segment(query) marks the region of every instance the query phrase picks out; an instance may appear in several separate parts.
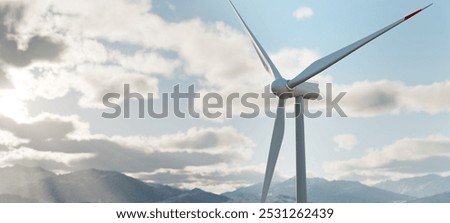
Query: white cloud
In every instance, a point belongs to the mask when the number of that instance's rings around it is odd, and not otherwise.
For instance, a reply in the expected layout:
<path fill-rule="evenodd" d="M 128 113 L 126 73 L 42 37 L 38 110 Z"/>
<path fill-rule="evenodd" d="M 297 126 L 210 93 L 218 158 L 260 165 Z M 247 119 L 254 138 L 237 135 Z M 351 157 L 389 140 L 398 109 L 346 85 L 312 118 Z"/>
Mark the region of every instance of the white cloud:
<path fill-rule="evenodd" d="M 192 189 L 197 188 L 201 188 L 205 190 L 217 193 L 222 193 L 234 190 L 238 188 L 251 185 L 255 182 L 259 182 L 263 179 L 265 166 L 264 164 L 259 165 L 241 166 L 231 165 L 227 163 L 218 163 L 218 164 L 203 166 L 190 166 L 180 169 L 166 169 L 162 168 L 152 172 L 146 172 L 130 174 L 128 175 L 142 179 L 145 181 L 162 183 L 180 188 Z M 275 178 L 280 179 L 276 172 Z"/>
<path fill-rule="evenodd" d="M 312 17 L 314 14 L 314 12 L 312 8 L 308 7 L 301 7 L 294 11 L 293 16 L 298 19 L 301 20 Z"/>
<path fill-rule="evenodd" d="M 272 78 L 265 72 L 256 55 L 247 36 L 240 30 L 236 30 L 221 22 L 207 23 L 198 19 L 176 22 L 168 22 L 151 12 L 151 4 L 147 1 L 125 1 L 121 0 L 105 1 L 83 1 L 76 4 L 58 1 L 49 0 L 40 2 L 21 2 L 27 6 L 22 22 L 16 24 L 17 36 L 29 36 L 35 34 L 63 39 L 66 47 L 59 60 L 49 63 L 35 62 L 20 73 L 30 73 L 30 70 L 42 70 L 37 79 L 35 74 L 22 75 L 29 80 L 24 84 L 20 77 L 15 77 L 13 82 L 16 88 L 35 89 L 30 95 L 29 100 L 38 97 L 51 99 L 64 96 L 72 90 L 82 93 L 80 105 L 84 107 L 101 108 L 101 95 L 107 92 L 116 92 L 125 82 L 140 83 L 152 83 L 144 87 L 150 92 L 158 93 L 157 75 L 171 76 L 176 69 L 184 70 L 187 75 L 195 76 L 203 91 L 214 90 L 224 95 L 234 92 L 262 92 L 262 87 L 272 82 Z M 305 49 L 284 49 L 274 54 L 274 58 L 282 69 L 290 73 L 299 73 L 294 68 L 302 68 L 318 57 L 316 51 Z M 16 41 L 26 45 L 28 39 L 16 37 Z M 164 55 L 167 53 L 172 54 L 170 58 Z M 124 11 L 127 11 L 127 16 L 122 16 Z M 55 82 L 59 88 L 54 90 Z M 109 5 L 105 10 L 104 5 Z"/>
<path fill-rule="evenodd" d="M 405 108 L 411 111 L 416 112 L 424 112 L 434 114 L 450 111 L 450 101 L 447 96 L 450 95 L 450 81 L 446 81 L 444 82 L 438 82 L 428 85 L 423 85 L 411 86 L 407 88 L 402 96 L 401 100 Z"/>
<path fill-rule="evenodd" d="M 151 52 L 139 51 L 131 55 L 124 54 L 119 51 L 115 50 L 110 53 L 110 55 L 116 63 L 126 69 L 128 69 L 134 72 L 152 74 L 163 74 L 167 76 L 171 76 L 177 67 L 178 68 L 182 63 L 178 60 L 170 59 L 162 57 L 159 53 Z"/>
<path fill-rule="evenodd" d="M 301 49 L 285 48 L 277 52 L 271 56 L 274 62 L 277 66 L 282 74 L 287 78 L 292 78 L 299 74 L 303 70 L 312 63 L 318 59 L 320 59 L 320 55 L 317 50 L 313 50 L 305 48 Z"/>
<path fill-rule="evenodd" d="M 23 18 L 14 24 L 16 41 L 21 45 L 27 45 L 29 38 L 25 38 L 36 34 L 62 39 L 66 47 L 58 61 L 44 62 L 34 62 L 28 66 L 19 70 L 8 70 L 16 88 L 31 89 L 26 100 L 31 100 L 37 97 L 52 99 L 66 95 L 71 89 L 83 93 L 79 104 L 85 107 L 100 107 L 102 93 L 115 91 L 127 83 L 149 83 L 141 86 L 148 92 L 159 93 L 155 75 L 171 76 L 175 69 L 182 68 L 189 75 L 196 75 L 206 88 L 213 87 L 224 89 L 229 89 L 237 83 L 241 84 L 241 89 L 249 83 L 254 83 L 254 75 L 247 74 L 259 71 L 253 68 L 254 64 L 260 66 L 250 44 L 245 36 L 222 23 L 206 23 L 197 19 L 170 24 L 151 12 L 151 4 L 147 1 L 130 1 L 114 0 L 112 1 L 85 1 L 74 4 L 69 2 L 53 1 L 27 2 L 15 3 L 26 5 Z M 173 59 L 162 55 L 166 52 L 176 56 Z M 123 16 L 123 11 L 127 11 L 127 16 Z M 258 86 L 265 82 L 263 78 Z M 227 57 L 227 63 L 222 62 Z M 17 75 L 22 72 L 26 75 Z M 183 38 L 179 38 L 182 33 Z"/>
<path fill-rule="evenodd" d="M 325 94 L 325 82 L 332 82 L 333 98 L 344 91 L 346 94 L 338 104 L 348 117 L 373 117 L 385 115 L 398 115 L 402 113 L 420 112 L 430 114 L 446 113 L 450 112 L 450 101 L 447 97 L 450 93 L 450 81 L 437 82 L 429 85 L 423 85 L 409 86 L 400 81 L 378 80 L 380 81 L 360 81 L 347 85 L 334 83 L 327 77 L 319 79 L 320 89 L 324 98 Z M 310 107 L 316 109 L 325 110 L 325 99 L 320 101 L 313 101 L 309 103 Z"/>
<path fill-rule="evenodd" d="M 85 65 L 81 65 L 73 72 L 79 76 L 79 80 L 72 85 L 78 91 L 84 93 L 79 102 L 82 107 L 100 108 L 104 108 L 101 102 L 104 95 L 111 92 L 119 93 L 122 95 L 121 100 L 123 100 L 124 83 L 132 86 L 132 91 L 139 93 L 145 97 L 149 92 L 158 92 L 158 79 L 146 76 L 142 74 L 126 71 L 123 67 L 117 66 L 104 66 L 92 64 Z"/>
<path fill-rule="evenodd" d="M 90 158 L 95 157 L 95 154 L 83 153 L 74 154 L 57 152 L 43 151 L 39 151 L 24 147 L 20 147 L 22 148 L 15 149 L 8 151 L 0 151 L 0 167 L 10 166 L 19 163 L 26 163 L 28 164 L 33 163 L 38 164 L 43 161 L 46 162 L 51 162 L 62 163 L 68 166 L 71 166 L 73 162 L 76 162 L 81 160 Z"/>
<path fill-rule="evenodd" d="M 329 162 L 324 165 L 324 168 L 331 178 L 345 179 L 350 180 L 375 181 L 378 179 L 396 179 L 432 173 L 445 173 L 450 171 L 450 167 L 448 163 L 450 160 L 450 137 L 442 136 L 431 136 L 426 138 L 405 138 L 397 141 L 392 144 L 379 149 L 370 149 L 366 155 L 362 157 L 348 160 L 336 161 Z"/>
<path fill-rule="evenodd" d="M 31 100 L 37 97 L 48 99 L 62 97 L 72 90 L 81 93 L 80 106 L 87 108 L 103 108 L 101 97 L 108 92 L 121 92 L 125 83 L 133 84 L 139 93 L 158 92 L 160 75 L 171 77 L 176 69 L 184 70 L 187 75 L 196 77 L 197 90 L 205 92 L 214 91 L 224 96 L 234 92 L 262 92 L 263 87 L 273 80 L 263 69 L 247 37 L 240 31 L 235 30 L 222 22 L 207 23 L 198 19 L 176 22 L 168 22 L 151 12 L 151 3 L 144 1 L 85 1 L 75 4 L 51 0 L 29 3 L 22 22 L 16 24 L 17 41 L 27 43 L 26 39 L 17 36 L 27 37 L 37 34 L 63 40 L 66 47 L 58 61 L 44 62 L 37 61 L 23 69 L 7 69 L 8 75 L 17 89 L 28 90 L 28 96 L 23 100 Z M 449 94 L 449 82 L 444 82 L 421 86 L 407 86 L 401 82 L 385 81 L 362 81 L 347 85 L 335 84 L 335 90 L 349 92 L 340 103 L 347 115 L 354 117 L 367 117 L 406 112 L 425 112 L 433 114 L 450 111 L 450 103 L 444 96 Z M 320 56 L 316 50 L 306 49 L 282 49 L 272 54 L 273 59 L 286 78 L 291 78 Z M 322 92 L 325 89 L 323 83 L 331 79 L 316 77 L 320 81 Z M 233 111 L 237 114 L 246 110 L 238 104 Z M 111 6 L 98 13 L 97 9 L 102 8 L 104 4 Z M 128 12 L 126 17 L 121 16 L 125 8 Z M 263 101 L 259 100 L 255 102 L 262 108 Z M 179 38 L 181 32 L 184 38 Z M 186 77 L 174 77 L 182 79 Z"/>
<path fill-rule="evenodd" d="M 401 96 L 404 86 L 401 82 L 385 81 L 377 81 L 375 82 L 363 81 L 361 82 L 356 82 L 351 85 L 343 86 L 344 85 L 333 86 L 336 93 L 341 92 L 347 92 L 340 104 L 347 115 L 354 117 L 366 117 L 390 114 L 399 114 L 401 107 L 401 102 L 398 97 Z"/>
<path fill-rule="evenodd" d="M 18 121 L 21 121 L 26 119 L 29 115 L 24 102 L 22 101 L 21 96 L 21 92 L 17 90 L 13 89 L 8 89 L 6 90 L 0 90 L 0 103 L 2 106 L 0 110 L 0 115 L 3 115 L 8 117 L 13 118 Z"/>
<path fill-rule="evenodd" d="M 7 147 L 15 147 L 25 143 L 29 142 L 29 140 L 16 137 L 14 134 L 8 131 L 2 130 L 0 128 L 0 145 L 3 145 Z"/>
<path fill-rule="evenodd" d="M 191 128 L 185 132 L 181 132 L 159 136 L 109 136 L 98 134 L 92 134 L 89 129 L 89 124 L 83 122 L 76 116 L 65 117 L 51 114 L 42 114 L 23 123 L 17 123 L 11 119 L 0 116 L 0 136 L 6 136 L 0 143 L 15 146 L 27 146 L 18 148 L 0 149 L 0 166 L 18 165 L 27 165 L 40 166 L 50 170 L 69 171 L 92 168 L 120 171 L 147 181 L 151 181 L 189 188 L 197 187 L 212 191 L 228 191 L 240 186 L 250 185 L 261 180 L 264 165 L 256 167 L 241 164 L 250 159 L 255 149 L 255 143 L 243 134 L 230 127 L 212 128 Z"/>
<path fill-rule="evenodd" d="M 34 61 L 25 67 L 14 68 L 15 64 L 10 62 L 10 67 L 6 69 L 9 78 L 17 91 L 25 92 L 26 94 L 21 96 L 21 100 L 32 100 L 39 97 L 47 99 L 52 99 L 65 96 L 72 89 L 81 93 L 80 105 L 84 107 L 100 107 L 103 94 L 121 89 L 125 83 L 133 84 L 141 92 L 158 91 L 157 79 L 148 75 L 157 73 L 162 74 L 171 74 L 177 65 L 176 61 L 170 60 L 150 52 L 139 52 L 129 56 L 109 48 L 99 42 L 100 37 L 92 38 L 87 36 L 71 27 L 70 23 L 83 19 L 88 11 L 101 5 L 93 3 L 81 6 L 77 4 L 69 9 L 65 8 L 69 2 L 54 1 L 28 2 L 15 2 L 16 6 L 23 3 L 25 11 L 16 15 L 24 15 L 10 24 L 18 35 L 13 35 L 18 43 L 25 48 L 31 47 L 29 37 L 34 35 L 47 36 L 57 39 L 63 39 L 66 46 L 64 51 L 56 61 Z M 145 10 L 145 7 L 139 7 L 139 4 L 130 4 L 120 1 L 113 1 L 110 6 L 115 6 L 119 7 L 108 11 L 114 13 L 94 13 L 100 17 L 117 15 L 113 12 L 119 13 L 120 6 L 124 9 Z M 92 26 L 85 24 L 87 28 Z M 91 21 L 99 21 L 95 19 Z"/>
<path fill-rule="evenodd" d="M 235 130 L 236 129 L 230 127 L 214 128 L 200 128 L 194 127 L 184 132 L 164 135 L 157 137 L 131 136 L 132 137 L 112 136 L 110 140 L 124 146 L 138 149 L 147 153 L 161 152 L 174 153 L 178 152 L 197 153 L 203 153 L 222 156 L 229 162 L 235 162 L 250 159 L 255 145 L 251 140 Z"/>
<path fill-rule="evenodd" d="M 343 150 L 347 151 L 351 151 L 355 147 L 358 142 L 356 136 L 355 136 L 351 134 L 342 134 L 334 137 L 333 140 L 336 144 L 337 148 L 337 151 Z"/>

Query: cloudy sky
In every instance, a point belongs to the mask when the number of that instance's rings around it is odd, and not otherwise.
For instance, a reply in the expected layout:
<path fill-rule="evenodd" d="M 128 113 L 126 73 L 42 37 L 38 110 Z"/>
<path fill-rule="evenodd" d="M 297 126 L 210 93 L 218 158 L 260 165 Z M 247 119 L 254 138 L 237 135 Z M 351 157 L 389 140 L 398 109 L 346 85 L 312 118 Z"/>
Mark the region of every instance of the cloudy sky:
<path fill-rule="evenodd" d="M 123 93 L 125 84 L 129 84 L 131 92 L 154 95 L 153 103 L 156 110 L 162 110 L 162 93 L 171 93 L 177 84 L 183 93 L 193 84 L 198 93 L 214 92 L 225 97 L 233 93 L 261 93 L 272 80 L 265 71 L 230 6 L 226 0 L 83 0 L 77 1 L 45 0 L 34 1 L 0 0 L 0 166 L 21 165 L 40 166 L 60 173 L 90 168 L 120 171 L 144 180 L 188 188 L 198 187 L 218 193 L 262 181 L 274 119 L 262 114 L 253 119 L 241 118 L 240 113 L 249 111 L 239 103 L 233 103 L 232 118 L 209 118 L 202 115 L 198 118 L 178 118 L 173 113 L 173 104 L 169 103 L 169 117 L 161 119 L 149 117 L 139 118 L 137 101 L 131 102 L 131 118 L 102 119 L 102 112 L 113 112 L 101 102 L 106 93 Z M 315 78 L 323 90 L 326 83 L 333 83 L 333 93 L 347 92 L 340 105 L 348 117 L 332 116 L 306 120 L 306 136 L 308 177 L 355 180 L 370 183 L 432 173 L 450 175 L 450 79 L 450 15 L 450 1 L 436 0 L 433 6 L 345 59 Z M 292 78 L 312 62 L 385 26 L 428 4 L 424 0 L 375 1 L 303 1 L 235 0 L 235 5 L 285 77 Z M 284 142 L 277 167 L 276 179 L 280 180 L 294 176 L 294 121 L 288 118 Z M 311 109 L 325 111 L 323 102 L 311 102 Z M 203 111 L 201 103 L 195 102 L 195 111 Z M 256 99 L 252 102 L 264 109 L 262 100 Z M 122 97 L 114 102 L 123 106 Z M 187 111 L 187 103 L 182 103 L 182 110 Z M 227 109 L 215 109 L 224 113 Z"/>

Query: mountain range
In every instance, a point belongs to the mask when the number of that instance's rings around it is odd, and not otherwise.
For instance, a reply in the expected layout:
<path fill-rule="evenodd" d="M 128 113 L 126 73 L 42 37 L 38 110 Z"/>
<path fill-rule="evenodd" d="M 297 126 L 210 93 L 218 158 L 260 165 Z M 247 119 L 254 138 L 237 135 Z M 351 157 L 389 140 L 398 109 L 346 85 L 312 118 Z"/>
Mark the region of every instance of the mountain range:
<path fill-rule="evenodd" d="M 30 203 L 34 202 L 81 203 L 87 202 L 100 203 L 191 203 L 214 203 L 231 202 L 236 203 L 240 202 L 249 203 L 259 202 L 262 184 L 258 184 L 238 189 L 234 191 L 221 194 L 215 194 L 198 189 L 186 190 L 153 183 L 146 183 L 118 172 L 90 169 L 59 175 L 39 167 L 14 166 L 0 169 L 0 203 Z M 433 175 L 407 179 L 397 181 L 387 181 L 371 187 L 354 181 L 330 181 L 319 178 L 312 178 L 307 180 L 308 202 L 319 203 L 384 203 L 393 202 L 450 203 L 450 178 Z M 295 202 L 295 177 L 286 181 L 273 183 L 268 198 L 268 202 Z"/>
<path fill-rule="evenodd" d="M 376 187 L 382 189 L 415 197 L 422 198 L 444 193 L 450 192 L 450 177 L 444 177 L 436 175 L 427 175 L 425 176 L 403 179 L 396 181 L 387 181 L 374 185 Z"/>
<path fill-rule="evenodd" d="M 156 202 L 161 203 L 171 202 L 182 203 L 186 202 L 195 203 L 228 202 L 229 198 L 200 190 L 201 189 L 183 190 L 158 184 L 149 184 L 127 176 L 119 172 L 95 170 L 95 169 L 79 171 L 62 175 L 57 175 L 44 169 L 31 167 L 16 166 L 0 169 L 0 202 L 42 202 L 93 203 L 152 203 Z"/>
<path fill-rule="evenodd" d="M 307 184 L 308 202 L 317 203 L 376 203 L 399 202 L 404 202 L 415 199 L 413 197 L 392 192 L 364 185 L 358 182 L 346 181 L 329 181 L 318 178 L 307 179 Z M 274 183 L 271 188 L 267 201 L 277 203 L 295 202 L 295 178 L 292 178 L 286 181 L 278 183 Z M 235 191 L 222 194 L 230 198 L 235 202 L 258 202 L 260 198 L 260 194 L 262 187 L 262 183 L 248 187 L 239 189 Z"/>

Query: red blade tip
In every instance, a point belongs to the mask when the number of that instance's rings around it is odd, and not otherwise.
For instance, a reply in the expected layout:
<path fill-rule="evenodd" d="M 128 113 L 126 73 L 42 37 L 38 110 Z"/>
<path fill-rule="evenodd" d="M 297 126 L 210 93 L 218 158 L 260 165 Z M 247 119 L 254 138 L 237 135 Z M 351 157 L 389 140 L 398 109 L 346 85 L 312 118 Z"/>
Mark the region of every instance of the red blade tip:
<path fill-rule="evenodd" d="M 414 12 L 410 14 L 405 17 L 404 18 L 405 21 L 411 18 L 417 14 L 424 10 L 434 4 L 432 3 L 427 6 Z"/>

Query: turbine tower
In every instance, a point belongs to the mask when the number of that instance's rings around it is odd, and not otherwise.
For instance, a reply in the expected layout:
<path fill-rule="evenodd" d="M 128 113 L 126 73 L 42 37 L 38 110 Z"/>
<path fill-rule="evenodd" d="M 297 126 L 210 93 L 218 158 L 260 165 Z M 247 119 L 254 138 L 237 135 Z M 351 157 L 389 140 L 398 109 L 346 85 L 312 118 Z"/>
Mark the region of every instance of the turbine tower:
<path fill-rule="evenodd" d="M 299 74 L 293 80 L 286 80 L 280 73 L 264 49 L 244 21 L 231 0 L 229 0 L 230 3 L 241 22 L 251 40 L 254 47 L 264 67 L 275 79 L 271 85 L 271 90 L 279 99 L 269 153 L 261 197 L 261 202 L 265 202 L 267 197 L 284 134 L 285 122 L 285 103 L 286 99 L 295 97 L 295 113 L 296 117 L 295 121 L 296 131 L 296 198 L 298 203 L 307 203 L 306 177 L 305 146 L 303 103 L 304 98 L 313 100 L 317 98 L 319 94 L 319 89 L 318 84 L 305 82 L 373 40 L 414 16 L 432 5 L 431 4 L 408 15 L 380 30 L 337 51 L 314 62 Z"/>

